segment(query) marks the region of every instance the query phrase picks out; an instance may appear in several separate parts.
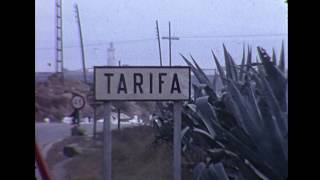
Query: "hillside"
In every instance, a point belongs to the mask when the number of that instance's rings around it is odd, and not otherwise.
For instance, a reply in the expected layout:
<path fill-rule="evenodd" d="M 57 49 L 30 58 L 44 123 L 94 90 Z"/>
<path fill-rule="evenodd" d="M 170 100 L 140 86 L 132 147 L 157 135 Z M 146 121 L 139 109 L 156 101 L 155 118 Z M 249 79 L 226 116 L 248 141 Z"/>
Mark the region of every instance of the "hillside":
<path fill-rule="evenodd" d="M 42 121 L 46 118 L 48 118 L 52 121 L 59 122 L 65 117 L 70 115 L 72 113 L 73 109 L 70 102 L 72 97 L 74 93 L 79 94 L 83 96 L 87 102 L 85 106 L 81 111 L 81 116 L 84 117 L 93 116 L 93 108 L 90 106 L 93 101 L 93 93 L 89 85 L 84 83 L 80 80 L 70 79 L 66 78 L 64 83 L 58 78 L 56 74 L 52 74 L 45 78 L 40 81 L 36 81 L 35 88 L 35 121 Z M 155 103 L 151 102 L 143 102 L 114 102 L 112 108 L 114 112 L 118 108 L 120 108 L 122 113 L 124 113 L 131 117 L 135 115 L 144 120 L 144 121 L 148 121 L 150 113 L 155 110 Z M 103 118 L 103 107 L 97 107 L 97 118 L 99 119 Z"/>

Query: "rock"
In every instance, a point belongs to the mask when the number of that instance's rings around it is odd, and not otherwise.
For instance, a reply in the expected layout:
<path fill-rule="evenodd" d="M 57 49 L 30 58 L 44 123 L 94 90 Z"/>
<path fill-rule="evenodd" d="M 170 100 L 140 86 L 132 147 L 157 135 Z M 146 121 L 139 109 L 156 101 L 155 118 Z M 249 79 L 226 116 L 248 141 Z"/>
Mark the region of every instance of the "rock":
<path fill-rule="evenodd" d="M 68 157 L 73 157 L 77 155 L 81 154 L 81 148 L 77 145 L 79 144 L 70 144 L 65 146 L 64 146 L 63 150 L 63 154 Z"/>
<path fill-rule="evenodd" d="M 50 123 L 50 119 L 46 117 L 45 119 L 44 117 L 44 122 L 46 123 Z"/>
<path fill-rule="evenodd" d="M 71 128 L 71 136 L 84 136 L 85 134 L 85 129 L 81 128 L 77 126 L 73 126 L 75 127 Z"/>

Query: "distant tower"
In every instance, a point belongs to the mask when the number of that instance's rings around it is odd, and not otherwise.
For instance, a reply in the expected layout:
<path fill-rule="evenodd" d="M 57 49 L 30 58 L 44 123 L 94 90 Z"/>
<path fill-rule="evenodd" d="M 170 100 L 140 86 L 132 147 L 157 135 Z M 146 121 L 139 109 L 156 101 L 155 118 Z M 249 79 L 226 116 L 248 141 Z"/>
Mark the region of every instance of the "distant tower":
<path fill-rule="evenodd" d="M 64 70 L 63 63 L 63 41 L 62 24 L 62 0 L 56 0 L 56 73 L 59 73 L 61 76 L 62 80 L 64 79 L 63 68 Z"/>
<path fill-rule="evenodd" d="M 107 57 L 107 65 L 110 66 L 116 66 L 117 64 L 116 60 L 115 59 L 115 47 L 114 49 L 113 44 L 111 41 L 110 46 L 107 51 L 108 52 Z"/>

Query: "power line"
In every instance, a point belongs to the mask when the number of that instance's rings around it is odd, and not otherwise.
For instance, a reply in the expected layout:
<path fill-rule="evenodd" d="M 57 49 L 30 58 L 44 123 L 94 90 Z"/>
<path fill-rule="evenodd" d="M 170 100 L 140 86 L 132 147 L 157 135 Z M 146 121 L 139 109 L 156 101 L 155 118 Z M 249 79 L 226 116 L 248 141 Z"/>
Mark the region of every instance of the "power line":
<path fill-rule="evenodd" d="M 84 46 L 106 46 L 111 42 L 115 43 L 113 44 L 117 44 L 134 43 L 138 42 L 151 41 L 156 40 L 155 38 L 151 39 L 153 38 L 150 38 L 146 39 L 141 39 L 129 40 L 113 41 L 108 42 L 92 43 L 88 43 Z M 51 50 L 55 48 L 52 47 L 40 47 L 35 49 L 42 50 Z M 70 45 L 68 46 L 64 46 L 64 48 L 78 48 L 81 46 L 77 45 Z"/>
<path fill-rule="evenodd" d="M 227 38 L 242 37 L 246 38 L 247 37 L 281 37 L 289 35 L 284 33 L 279 33 L 277 34 L 255 34 L 239 35 L 217 35 L 201 36 L 180 36 L 181 38 L 190 39 L 207 38 Z"/>
<path fill-rule="evenodd" d="M 180 36 L 180 39 L 201 39 L 205 38 L 209 39 L 214 38 L 233 38 L 240 37 L 244 38 L 255 37 L 283 37 L 289 35 L 284 33 L 279 33 L 277 34 L 253 34 L 235 35 L 217 35 L 191 36 Z M 155 41 L 158 39 L 154 38 L 145 38 L 143 39 L 135 39 L 129 40 L 111 41 L 115 44 L 126 44 L 142 42 L 149 41 Z M 88 43 L 85 45 L 86 47 L 95 46 L 106 46 L 110 43 L 108 42 L 100 42 L 96 43 Z M 35 49 L 39 50 L 51 50 L 56 49 L 53 47 L 40 47 Z M 77 45 L 67 45 L 69 46 L 64 46 L 64 48 L 78 48 L 81 46 Z"/>

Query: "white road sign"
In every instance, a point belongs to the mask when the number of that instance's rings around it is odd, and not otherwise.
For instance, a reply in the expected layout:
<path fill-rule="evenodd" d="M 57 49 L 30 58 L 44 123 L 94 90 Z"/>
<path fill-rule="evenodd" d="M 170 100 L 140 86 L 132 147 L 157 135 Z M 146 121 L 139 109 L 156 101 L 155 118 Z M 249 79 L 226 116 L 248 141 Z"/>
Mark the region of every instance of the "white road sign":
<path fill-rule="evenodd" d="M 85 101 L 83 97 L 78 95 L 74 95 L 76 96 L 73 96 L 71 101 L 72 105 L 75 109 L 82 109 L 84 106 L 85 105 Z"/>
<path fill-rule="evenodd" d="M 99 101 L 128 100 L 188 100 L 190 97 L 190 68 L 185 66 L 159 67 L 149 67 L 145 66 L 141 67 L 133 66 L 106 66 L 102 67 L 94 67 L 95 99 Z"/>

